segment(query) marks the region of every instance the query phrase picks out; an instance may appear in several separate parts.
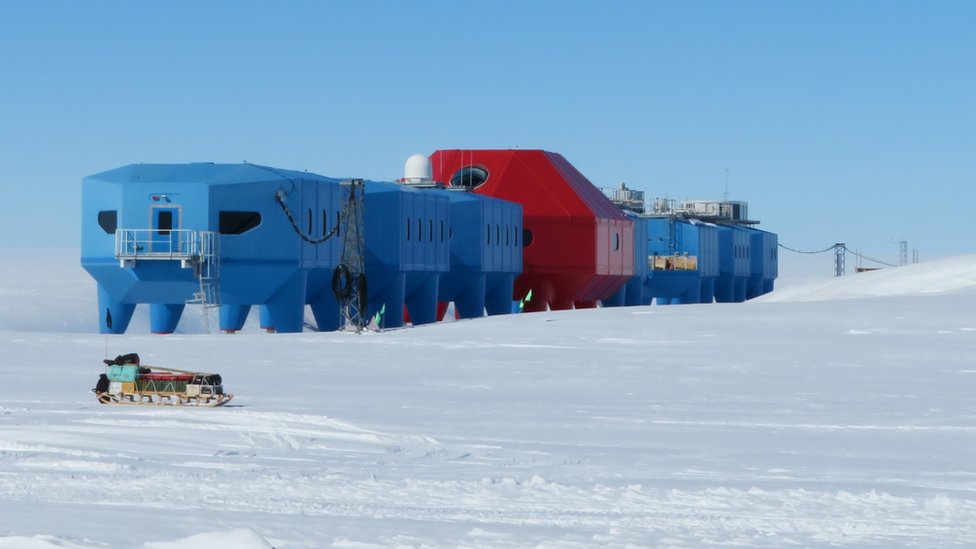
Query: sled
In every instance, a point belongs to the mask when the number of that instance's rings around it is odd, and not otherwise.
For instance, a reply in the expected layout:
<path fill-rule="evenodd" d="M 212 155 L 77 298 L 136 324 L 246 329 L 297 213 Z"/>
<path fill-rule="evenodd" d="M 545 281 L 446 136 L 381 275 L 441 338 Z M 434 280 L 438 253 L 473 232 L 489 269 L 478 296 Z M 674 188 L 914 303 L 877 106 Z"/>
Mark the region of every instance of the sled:
<path fill-rule="evenodd" d="M 97 385 L 92 390 L 99 403 L 115 405 L 212 407 L 224 406 L 235 395 L 224 392 L 220 374 L 143 365 L 139 363 L 138 354 L 119 355 L 115 360 L 105 360 L 106 373 L 100 375 Z"/>

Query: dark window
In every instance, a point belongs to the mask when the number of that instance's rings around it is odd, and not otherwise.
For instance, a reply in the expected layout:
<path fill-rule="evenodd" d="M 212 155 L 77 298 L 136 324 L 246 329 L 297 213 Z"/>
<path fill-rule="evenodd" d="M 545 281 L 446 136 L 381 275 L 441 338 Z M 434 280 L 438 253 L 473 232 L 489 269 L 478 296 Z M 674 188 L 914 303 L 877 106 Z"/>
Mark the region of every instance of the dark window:
<path fill-rule="evenodd" d="M 532 244 L 533 236 L 532 232 L 529 229 L 525 228 L 523 230 L 523 246 L 528 247 Z"/>
<path fill-rule="evenodd" d="M 324 237 L 327 233 L 328 229 L 327 217 L 327 213 L 324 209 L 322 212 L 322 234 Z"/>
<path fill-rule="evenodd" d="M 408 241 L 410 240 L 411 224 L 409 216 L 406 220 L 406 240 Z"/>
<path fill-rule="evenodd" d="M 308 228 L 307 232 L 309 236 L 311 236 L 313 231 L 313 215 L 312 210 L 310 207 L 308 210 Z"/>
<path fill-rule="evenodd" d="M 475 188 L 485 183 L 489 175 L 486 169 L 475 166 L 467 166 L 457 171 L 451 178 L 450 185 L 454 187 L 460 187 Z"/>
<path fill-rule="evenodd" d="M 506 225 L 505 240 L 505 245 L 508 246 L 510 245 L 510 232 L 511 234 L 510 226 Z"/>
<path fill-rule="evenodd" d="M 108 234 L 115 234 L 117 227 L 117 211 L 113 210 L 109 210 L 107 211 L 100 211 L 98 214 L 98 225 Z"/>
<path fill-rule="evenodd" d="M 433 243 L 433 229 L 434 231 L 433 224 L 433 220 L 429 218 L 429 241 Z"/>
<path fill-rule="evenodd" d="M 501 240 L 500 225 L 496 223 L 496 245 L 500 245 L 501 244 Z"/>
<path fill-rule="evenodd" d="M 422 219 L 418 218 L 417 223 L 417 228 L 416 232 L 417 236 L 417 240 L 418 242 L 422 242 Z"/>
<path fill-rule="evenodd" d="M 173 227 L 173 212 L 168 210 L 163 210 L 158 212 L 158 217 L 157 228 L 160 235 L 164 236 L 169 235 Z"/>
<path fill-rule="evenodd" d="M 490 245 L 491 242 L 490 237 L 490 224 L 489 224 L 487 225 L 486 226 L 486 244 Z"/>
<path fill-rule="evenodd" d="M 514 243 L 515 247 L 519 247 L 519 230 L 517 226 L 516 226 L 513 231 L 514 235 Z"/>
<path fill-rule="evenodd" d="M 619 233 L 614 233 L 613 236 L 613 250 L 617 252 L 620 248 L 620 237 Z"/>
<path fill-rule="evenodd" d="M 242 234 L 258 226 L 261 222 L 261 216 L 259 212 L 237 211 L 221 211 L 219 214 L 219 234 Z"/>
<path fill-rule="evenodd" d="M 444 222 L 442 219 L 440 222 L 440 242 L 444 242 L 444 238 L 445 234 L 444 233 Z"/>

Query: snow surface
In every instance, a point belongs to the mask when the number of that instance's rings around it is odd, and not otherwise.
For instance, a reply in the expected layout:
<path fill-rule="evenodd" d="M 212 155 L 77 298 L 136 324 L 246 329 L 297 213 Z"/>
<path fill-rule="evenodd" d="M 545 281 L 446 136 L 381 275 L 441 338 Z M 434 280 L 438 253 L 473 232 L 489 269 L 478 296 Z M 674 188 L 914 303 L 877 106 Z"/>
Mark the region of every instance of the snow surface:
<path fill-rule="evenodd" d="M 202 334 L 202 315 L 189 309 L 177 335 L 151 336 L 141 307 L 127 336 L 98 336 L 94 286 L 71 251 L 39 253 L 8 252 L 0 275 L 0 548 L 206 548 L 553 547 L 863 547 L 975 545 L 976 531 L 976 255 L 788 286 L 750 303 L 584 310 L 497 317 L 359 335 L 342 333 L 264 334 L 253 326 L 236 335 Z M 220 372 L 235 399 L 221 410 L 99 406 L 89 391 L 102 371 L 101 358 L 136 351 L 146 364 Z"/>

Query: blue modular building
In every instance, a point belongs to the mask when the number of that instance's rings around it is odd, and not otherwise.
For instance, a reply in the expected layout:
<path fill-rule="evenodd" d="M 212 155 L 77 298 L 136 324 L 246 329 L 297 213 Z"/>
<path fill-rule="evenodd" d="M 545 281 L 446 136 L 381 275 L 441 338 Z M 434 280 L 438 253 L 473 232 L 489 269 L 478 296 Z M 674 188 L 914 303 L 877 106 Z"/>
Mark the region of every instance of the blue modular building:
<path fill-rule="evenodd" d="M 382 310 L 381 321 L 383 328 L 404 326 L 404 308 L 415 325 L 436 322 L 440 277 L 450 269 L 449 244 L 450 215 L 447 194 L 425 191 L 391 183 L 366 181 L 364 193 L 365 267 L 368 301 L 367 313 L 370 318 Z"/>
<path fill-rule="evenodd" d="M 718 227 L 720 242 L 720 270 L 716 285 L 715 297 L 716 301 L 725 303 L 746 301 L 747 295 L 747 287 L 751 272 L 751 249 L 750 229 L 743 226 L 723 225 Z"/>
<path fill-rule="evenodd" d="M 522 208 L 520 204 L 460 190 L 429 190 L 428 192 L 445 195 L 449 199 L 450 217 L 448 233 L 450 260 L 450 270 L 440 277 L 438 298 L 441 303 L 454 302 L 457 318 L 474 318 L 482 316 L 511 313 L 514 281 L 522 270 Z"/>
<path fill-rule="evenodd" d="M 649 303 L 649 299 L 645 300 L 645 286 L 647 282 L 650 268 L 648 257 L 648 233 L 649 219 L 631 210 L 624 210 L 624 212 L 633 223 L 634 235 L 634 276 L 612 296 L 608 299 L 602 301 L 603 306 L 636 306 Z"/>
<path fill-rule="evenodd" d="M 308 273 L 332 271 L 339 259 L 340 245 L 333 237 L 341 201 L 340 181 L 313 174 L 281 170 L 253 164 L 134 164 L 88 177 L 83 180 L 82 217 L 82 265 L 97 282 L 100 330 L 104 333 L 124 333 L 137 303 L 149 304 L 151 331 L 159 333 L 173 332 L 188 301 L 220 307 L 220 329 L 231 331 L 241 328 L 252 305 L 260 305 L 263 326 L 281 332 L 302 331 L 305 305 L 320 298 L 307 292 Z"/>
<path fill-rule="evenodd" d="M 773 291 L 774 282 L 778 275 L 778 238 L 776 234 L 752 228 L 747 228 L 750 238 L 750 270 L 749 281 L 746 291 L 746 299 L 751 299 Z"/>
<path fill-rule="evenodd" d="M 719 273 L 719 248 L 718 227 L 697 220 L 672 216 L 648 217 L 648 260 L 651 266 L 645 287 L 645 301 L 656 300 L 658 304 L 710 303 L 714 296 L 715 281 Z"/>
<path fill-rule="evenodd" d="M 743 301 L 771 291 L 777 274 L 777 239 L 775 234 L 752 228 L 758 222 L 747 219 L 747 203 L 735 201 L 687 201 L 679 204 L 667 199 L 655 199 L 652 213 L 646 214 L 643 192 L 629 189 L 622 183 L 619 188 L 604 189 L 604 193 L 628 215 L 644 225 L 635 227 L 635 243 L 647 242 L 646 246 L 634 246 L 647 257 L 635 257 L 635 265 L 645 265 L 648 269 L 640 278 L 643 282 L 641 303 L 648 304 L 655 300 L 660 304 L 730 302 Z M 623 293 L 619 292 L 604 306 L 627 304 Z"/>
<path fill-rule="evenodd" d="M 698 257 L 698 270 L 700 278 L 700 293 L 698 303 L 710 303 L 714 302 L 716 284 L 720 271 L 720 260 L 721 246 L 718 227 L 712 224 L 697 222 L 691 219 L 691 223 L 697 225 L 699 234 Z"/>

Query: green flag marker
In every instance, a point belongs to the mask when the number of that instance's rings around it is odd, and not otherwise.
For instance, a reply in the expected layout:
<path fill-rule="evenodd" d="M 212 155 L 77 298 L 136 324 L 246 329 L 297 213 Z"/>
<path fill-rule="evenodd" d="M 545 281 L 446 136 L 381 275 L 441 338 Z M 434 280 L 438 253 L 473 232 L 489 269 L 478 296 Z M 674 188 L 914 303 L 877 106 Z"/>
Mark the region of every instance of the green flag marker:
<path fill-rule="evenodd" d="M 520 312 L 524 307 L 524 304 L 531 301 L 532 295 L 532 290 L 530 289 L 527 294 L 519 303 L 519 308 Z"/>
<path fill-rule="evenodd" d="M 381 308 L 376 314 L 373 319 L 373 322 L 378 325 L 379 325 L 380 322 L 384 313 L 385 313 L 385 303 L 384 303 Z"/>

